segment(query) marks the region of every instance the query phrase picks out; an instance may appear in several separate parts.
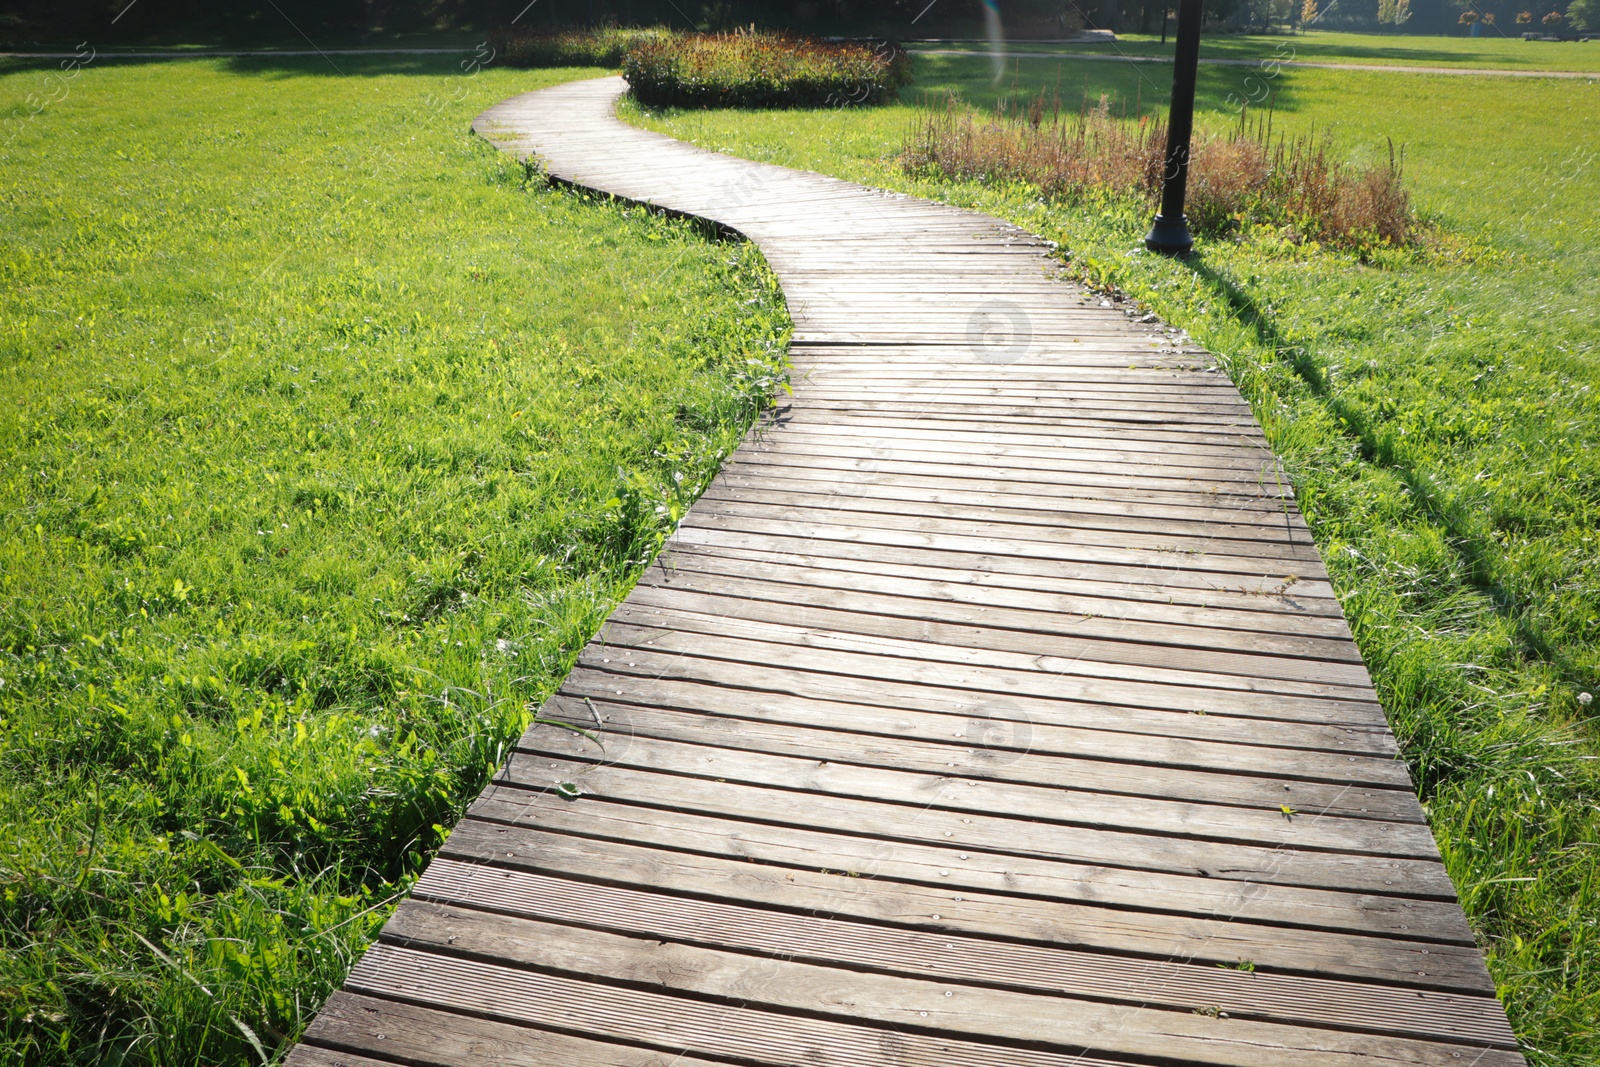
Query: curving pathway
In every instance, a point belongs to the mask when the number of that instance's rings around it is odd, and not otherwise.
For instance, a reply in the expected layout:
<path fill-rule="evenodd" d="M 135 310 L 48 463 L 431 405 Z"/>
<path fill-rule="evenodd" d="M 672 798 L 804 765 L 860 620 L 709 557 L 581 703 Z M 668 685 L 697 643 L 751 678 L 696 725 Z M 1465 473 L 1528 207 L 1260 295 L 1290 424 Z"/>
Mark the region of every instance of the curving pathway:
<path fill-rule="evenodd" d="M 1204 351 L 1056 278 L 1042 241 L 995 219 L 808 173 L 718 156 L 620 123 L 610 113 L 622 81 L 606 78 L 527 93 L 484 112 L 474 129 L 509 152 L 539 154 L 559 179 L 716 221 L 755 240 L 781 278 L 796 325 L 794 397 L 740 447 L 542 713 L 585 728 L 533 727 L 288 1060 L 296 1067 L 483 1064 L 630 1067 L 933 1065 L 1076 1067 L 1145 1064 L 1510 1067 L 1522 1062 L 1315 548 L 1246 404 Z"/>

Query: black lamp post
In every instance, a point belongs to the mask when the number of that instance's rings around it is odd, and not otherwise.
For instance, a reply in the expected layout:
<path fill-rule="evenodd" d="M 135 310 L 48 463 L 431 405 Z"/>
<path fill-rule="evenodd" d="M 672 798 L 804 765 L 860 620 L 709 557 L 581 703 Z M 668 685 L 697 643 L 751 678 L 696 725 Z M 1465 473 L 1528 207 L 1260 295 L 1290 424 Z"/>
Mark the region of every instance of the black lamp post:
<path fill-rule="evenodd" d="M 1170 104 L 1165 168 L 1160 208 L 1145 242 L 1147 249 L 1169 255 L 1186 255 L 1192 250 L 1193 242 L 1187 226 L 1184 210 L 1190 151 L 1202 15 L 1202 0 L 1179 0 L 1173 86 Z"/>

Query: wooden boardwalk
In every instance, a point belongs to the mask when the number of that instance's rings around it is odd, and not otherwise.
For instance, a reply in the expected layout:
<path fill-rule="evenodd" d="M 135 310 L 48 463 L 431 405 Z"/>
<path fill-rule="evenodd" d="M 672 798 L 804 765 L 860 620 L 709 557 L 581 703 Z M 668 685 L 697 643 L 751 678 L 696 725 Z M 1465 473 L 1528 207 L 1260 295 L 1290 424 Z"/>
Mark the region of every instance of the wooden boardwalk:
<path fill-rule="evenodd" d="M 1507 1066 L 1523 1063 L 1313 543 L 1247 405 L 1204 351 L 1054 277 L 1042 241 L 994 219 L 807 173 L 720 157 L 617 122 L 609 111 L 622 82 L 605 78 L 524 94 L 483 113 L 474 128 L 509 151 L 538 153 L 560 179 L 722 222 L 757 242 L 780 277 L 796 324 L 794 398 L 742 445 L 542 713 L 586 728 L 533 727 L 288 1060 L 295 1067 L 406 1065 L 1080 1067 L 1118 1064 Z"/>

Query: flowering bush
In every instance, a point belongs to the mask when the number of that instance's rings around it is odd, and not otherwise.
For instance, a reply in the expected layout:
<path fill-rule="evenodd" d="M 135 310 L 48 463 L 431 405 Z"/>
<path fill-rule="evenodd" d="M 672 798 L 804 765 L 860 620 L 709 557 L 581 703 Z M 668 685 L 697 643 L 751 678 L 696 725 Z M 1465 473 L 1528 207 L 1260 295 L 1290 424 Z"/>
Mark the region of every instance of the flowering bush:
<path fill-rule="evenodd" d="M 1529 11 L 1522 11 L 1516 17 L 1516 23 L 1519 25 L 1527 25 L 1531 24 L 1533 20 L 1533 14 Z"/>
<path fill-rule="evenodd" d="M 1562 14 L 1557 11 L 1551 11 L 1542 18 L 1543 24 L 1547 26 L 1552 27 L 1559 25 L 1563 20 Z"/>
<path fill-rule="evenodd" d="M 693 35 L 655 39 L 630 48 L 623 61 L 623 72 L 636 99 L 649 106 L 710 107 L 837 106 L 876 103 L 892 98 L 896 89 L 910 79 L 910 56 L 892 43 L 829 42 L 777 33 L 745 32 L 733 34 Z"/>

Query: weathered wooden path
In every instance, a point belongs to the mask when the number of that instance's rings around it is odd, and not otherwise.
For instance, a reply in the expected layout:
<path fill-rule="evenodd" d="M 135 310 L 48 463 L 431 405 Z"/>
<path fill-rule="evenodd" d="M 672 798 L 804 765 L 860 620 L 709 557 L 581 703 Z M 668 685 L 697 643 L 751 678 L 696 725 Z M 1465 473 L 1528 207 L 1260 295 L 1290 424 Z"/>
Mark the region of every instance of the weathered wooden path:
<path fill-rule="evenodd" d="M 1087 1067 L 1127 1064 L 1504 1066 L 1523 1063 L 1314 546 L 1246 404 L 1204 351 L 1054 277 L 1041 241 L 997 220 L 812 174 L 720 157 L 620 123 L 610 113 L 622 82 L 608 78 L 528 93 L 484 112 L 475 129 L 574 183 L 719 221 L 757 242 L 780 277 L 796 324 L 794 398 L 738 451 L 542 713 L 589 730 L 533 727 L 290 1058 L 294 1067 L 405 1065 Z"/>

